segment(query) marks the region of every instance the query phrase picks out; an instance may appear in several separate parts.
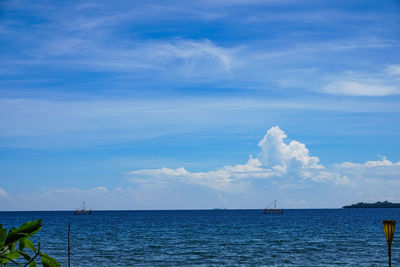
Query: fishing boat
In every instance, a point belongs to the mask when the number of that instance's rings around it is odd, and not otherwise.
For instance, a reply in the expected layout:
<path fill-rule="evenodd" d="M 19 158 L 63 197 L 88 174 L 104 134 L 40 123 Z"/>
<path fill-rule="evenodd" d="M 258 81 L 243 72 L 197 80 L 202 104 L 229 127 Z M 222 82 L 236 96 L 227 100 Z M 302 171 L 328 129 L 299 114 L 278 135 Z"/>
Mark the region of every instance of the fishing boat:
<path fill-rule="evenodd" d="M 82 206 L 78 209 L 77 209 L 74 211 L 74 215 L 90 215 L 92 214 L 92 210 L 90 209 L 91 210 L 86 210 L 85 206 L 85 202 L 83 200 Z"/>
<path fill-rule="evenodd" d="M 266 214 L 283 214 L 283 209 L 277 209 L 276 206 L 276 200 L 274 200 L 274 207 L 272 208 L 268 208 L 264 209 L 263 213 Z M 270 207 L 272 204 L 271 202 L 271 204 Z"/>

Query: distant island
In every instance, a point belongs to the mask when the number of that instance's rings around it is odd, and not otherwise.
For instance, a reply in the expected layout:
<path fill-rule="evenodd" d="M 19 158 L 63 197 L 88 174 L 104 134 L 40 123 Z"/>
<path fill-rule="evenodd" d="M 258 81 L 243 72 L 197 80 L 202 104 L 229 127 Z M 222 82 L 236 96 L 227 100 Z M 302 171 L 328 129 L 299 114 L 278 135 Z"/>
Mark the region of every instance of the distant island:
<path fill-rule="evenodd" d="M 394 203 L 386 201 L 382 202 L 379 202 L 379 201 L 375 203 L 369 203 L 359 202 L 359 203 L 346 206 L 343 206 L 343 208 L 400 208 L 400 203 Z"/>

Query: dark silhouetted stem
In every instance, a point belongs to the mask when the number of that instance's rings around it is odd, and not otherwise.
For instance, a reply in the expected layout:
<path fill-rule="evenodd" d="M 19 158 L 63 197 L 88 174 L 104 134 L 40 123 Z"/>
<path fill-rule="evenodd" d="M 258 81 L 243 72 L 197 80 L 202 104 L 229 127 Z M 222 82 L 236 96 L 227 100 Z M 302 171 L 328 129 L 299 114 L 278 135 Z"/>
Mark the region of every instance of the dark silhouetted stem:
<path fill-rule="evenodd" d="M 70 222 L 68 225 L 68 267 L 70 267 Z"/>
<path fill-rule="evenodd" d="M 29 266 L 30 263 L 33 262 L 40 253 L 40 243 L 38 243 L 38 248 L 37 253 L 33 256 L 35 257 L 33 257 L 23 266 L 26 267 L 24 266 Z"/>

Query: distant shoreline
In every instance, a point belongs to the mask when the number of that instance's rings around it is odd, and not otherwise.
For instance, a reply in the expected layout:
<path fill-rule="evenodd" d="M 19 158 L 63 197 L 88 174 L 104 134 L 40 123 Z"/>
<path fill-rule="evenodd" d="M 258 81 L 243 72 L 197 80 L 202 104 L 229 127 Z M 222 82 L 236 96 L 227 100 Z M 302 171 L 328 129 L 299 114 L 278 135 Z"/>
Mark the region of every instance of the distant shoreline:
<path fill-rule="evenodd" d="M 343 208 L 400 208 L 400 203 L 394 203 L 386 201 L 382 202 L 379 202 L 379 201 L 375 203 L 369 203 L 359 202 L 359 203 L 346 206 L 343 206 Z"/>
<path fill-rule="evenodd" d="M 156 212 L 161 211 L 159 212 L 172 211 L 247 211 L 251 210 L 256 211 L 263 211 L 265 208 L 206 208 L 202 209 L 111 209 L 113 210 L 105 209 L 107 210 L 99 209 L 91 209 L 95 212 L 128 212 L 132 211 L 137 212 Z M 400 203 L 393 203 L 386 201 L 382 202 L 378 202 L 374 203 L 368 203 L 360 202 L 356 204 L 349 205 L 341 207 L 335 207 L 313 208 L 286 208 L 283 210 L 339 210 L 345 208 L 345 209 L 350 208 L 400 208 Z M 0 213 L 13 212 L 71 212 L 73 215 L 74 209 L 61 209 L 59 210 L 0 210 Z"/>

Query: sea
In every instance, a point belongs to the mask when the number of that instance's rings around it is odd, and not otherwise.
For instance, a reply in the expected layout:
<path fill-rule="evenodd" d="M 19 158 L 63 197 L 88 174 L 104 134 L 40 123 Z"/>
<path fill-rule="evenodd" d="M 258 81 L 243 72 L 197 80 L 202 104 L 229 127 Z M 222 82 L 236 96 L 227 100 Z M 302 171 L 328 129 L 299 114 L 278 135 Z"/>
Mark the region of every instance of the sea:
<path fill-rule="evenodd" d="M 42 219 L 43 227 L 32 239 L 35 243 L 40 242 L 42 251 L 56 258 L 63 266 L 67 266 L 68 257 L 67 232 L 70 223 L 71 266 L 230 266 L 388 266 L 387 244 L 382 225 L 382 220 L 395 220 L 400 224 L 400 209 L 308 209 L 284 210 L 284 214 L 263 214 L 262 210 L 219 210 L 118 211 L 93 211 L 93 215 L 73 215 L 73 211 L 0 212 L 0 224 L 8 228 L 18 226 L 27 221 Z M 392 266 L 400 266 L 400 233 L 398 224 L 392 246 Z"/>

